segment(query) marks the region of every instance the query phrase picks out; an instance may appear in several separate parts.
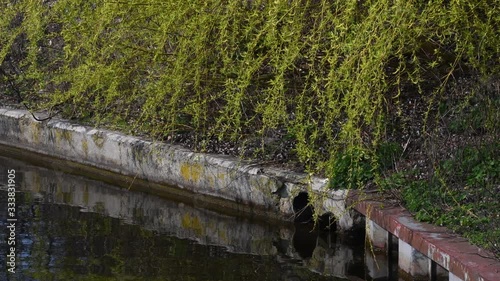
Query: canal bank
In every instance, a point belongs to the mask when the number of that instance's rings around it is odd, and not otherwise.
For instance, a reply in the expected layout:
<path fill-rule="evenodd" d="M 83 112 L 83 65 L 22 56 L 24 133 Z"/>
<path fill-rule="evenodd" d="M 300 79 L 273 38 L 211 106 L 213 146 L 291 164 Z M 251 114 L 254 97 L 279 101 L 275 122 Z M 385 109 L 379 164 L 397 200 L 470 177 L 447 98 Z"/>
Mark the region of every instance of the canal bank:
<path fill-rule="evenodd" d="M 193 194 L 203 195 L 202 201 L 215 199 L 222 204 L 226 204 L 236 210 L 255 215 L 290 221 L 311 201 L 319 215 L 331 214 L 335 217 L 338 228 L 342 230 L 351 229 L 355 223 L 356 213 L 348 206 L 352 206 L 366 217 L 367 232 L 374 250 L 379 249 L 390 253 L 395 244 L 398 248 L 398 262 L 401 270 L 417 278 L 436 278 L 438 271 L 437 265 L 442 266 L 450 281 L 461 280 L 496 281 L 500 275 L 500 264 L 485 252 L 452 235 L 449 230 L 426 228 L 412 220 L 410 215 L 402 209 L 387 208 L 382 201 L 377 205 L 367 202 L 363 196 L 349 197 L 347 190 L 327 191 L 327 180 L 267 167 L 225 156 L 196 153 L 176 146 L 153 142 L 115 132 L 87 127 L 56 119 L 40 122 L 33 120 L 29 112 L 21 110 L 0 109 L 0 144 L 18 148 L 120 174 L 135 180 L 143 180 L 152 184 L 166 184 L 176 186 Z M 374 261 L 372 271 L 377 271 L 378 263 Z M 457 247 L 457 241 L 468 247 Z M 404 219 L 399 215 L 404 213 Z M 464 248 L 468 254 L 463 254 Z"/>
<path fill-rule="evenodd" d="M 135 180 L 145 180 L 152 185 L 157 184 L 174 186 L 197 195 L 208 196 L 213 199 L 249 214 L 289 221 L 293 221 L 295 214 L 305 210 L 311 196 L 322 200 L 310 200 L 315 203 L 313 207 L 319 215 L 333 215 L 338 229 L 345 230 L 351 229 L 354 223 L 353 212 L 348 210 L 345 201 L 347 190 L 327 190 L 327 179 L 311 177 L 306 174 L 295 173 L 271 167 L 264 167 L 252 162 L 244 161 L 233 157 L 193 152 L 178 146 L 155 142 L 102 129 L 91 128 L 55 118 L 41 122 L 34 120 L 29 112 L 24 110 L 0 109 L 0 144 L 18 148 L 112 172 L 130 177 Z"/>

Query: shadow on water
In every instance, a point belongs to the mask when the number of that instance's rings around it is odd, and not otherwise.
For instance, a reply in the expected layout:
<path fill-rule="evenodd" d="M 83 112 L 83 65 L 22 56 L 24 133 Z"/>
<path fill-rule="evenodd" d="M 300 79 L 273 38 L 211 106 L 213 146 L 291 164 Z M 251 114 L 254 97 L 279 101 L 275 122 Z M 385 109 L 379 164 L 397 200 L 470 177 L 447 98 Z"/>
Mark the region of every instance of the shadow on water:
<path fill-rule="evenodd" d="M 0 240 L 7 241 L 7 193 L 5 189 L 7 169 L 16 169 L 17 201 L 16 249 L 17 261 L 16 274 L 10 275 L 0 270 L 0 280 L 232 280 L 365 280 L 364 249 L 364 236 L 337 235 L 333 232 L 319 231 L 310 224 L 281 225 L 222 214 L 180 202 L 166 200 L 142 192 L 134 192 L 80 176 L 72 175 L 31 165 L 14 159 L 0 157 L 0 221 L 1 227 Z M 0 251 L 0 262 L 6 265 L 7 245 L 3 242 Z"/>

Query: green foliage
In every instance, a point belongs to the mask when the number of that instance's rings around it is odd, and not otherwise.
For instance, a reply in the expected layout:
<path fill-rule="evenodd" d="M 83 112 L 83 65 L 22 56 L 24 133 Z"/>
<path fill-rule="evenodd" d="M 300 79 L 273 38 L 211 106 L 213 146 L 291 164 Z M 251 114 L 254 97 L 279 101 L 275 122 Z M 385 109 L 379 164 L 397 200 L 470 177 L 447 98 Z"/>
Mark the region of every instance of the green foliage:
<path fill-rule="evenodd" d="M 365 151 L 355 149 L 350 151 L 342 153 L 338 156 L 337 156 L 333 162 L 333 169 L 334 173 L 331 178 L 330 185 L 333 188 L 355 188 L 362 187 L 369 181 L 373 179 L 374 173 L 370 157 Z"/>
<path fill-rule="evenodd" d="M 51 1 L 5 0 L 0 5 L 0 90 L 11 96 L 18 94 L 33 109 L 57 109 L 66 117 L 109 126 L 164 139 L 178 132 L 195 133 L 200 148 L 213 139 L 236 143 L 249 143 L 280 130 L 293 145 L 295 154 L 309 172 L 329 175 L 332 188 L 361 187 L 374 180 L 385 190 L 400 190 L 407 205 L 419 218 L 471 230 L 468 235 L 477 241 L 483 238 L 479 225 L 487 225 L 492 208 L 498 209 L 498 148 L 487 150 L 462 150 L 455 159 L 435 164 L 437 168 L 428 179 L 409 180 L 411 171 L 405 171 L 380 179 L 404 153 L 401 144 L 393 143 L 392 131 L 404 131 L 404 124 L 389 121 L 415 118 L 405 112 L 410 101 L 423 101 L 428 110 L 414 122 L 423 125 L 422 132 L 427 135 L 429 124 L 450 120 L 449 133 L 498 136 L 500 118 L 498 89 L 482 92 L 478 86 L 466 95 L 445 91 L 458 76 L 477 77 L 478 85 L 499 77 L 500 19 L 496 2 L 487 0 L 442 1 L 375 0 L 227 1 L 199 0 L 185 1 L 155 0 L 104 1 L 55 0 Z M 485 194 L 493 194 L 482 201 L 477 199 Z"/>
<path fill-rule="evenodd" d="M 403 190 L 402 195 L 405 201 L 405 204 L 410 211 L 415 212 L 416 219 L 431 222 L 435 217 L 440 215 L 442 210 L 438 207 L 441 202 L 443 193 L 444 194 L 435 179 L 431 181 L 416 181 L 408 182 L 408 184 Z"/>
<path fill-rule="evenodd" d="M 89 119 L 95 124 L 105 122 L 115 126 L 128 125 L 130 130 L 147 133 L 160 139 L 180 131 L 191 131 L 200 136 L 199 142 L 206 138 L 244 142 L 253 134 L 263 136 L 272 129 L 282 128 L 294 139 L 297 158 L 312 172 L 339 174 L 335 169 L 354 174 L 338 180 L 338 184 L 353 186 L 370 178 L 379 167 L 369 167 L 368 162 L 387 167 L 390 157 L 380 162 L 373 156 L 385 136 L 385 116 L 399 107 L 409 89 L 432 102 L 456 71 L 466 69 L 483 77 L 489 77 L 498 72 L 499 24 L 500 19 L 491 0 L 441 1 L 361 1 L 353 0 L 333 1 L 323 0 L 285 1 L 167 1 L 163 0 L 101 1 L 58 0 L 54 1 L 12 0 L 1 3 L 0 36 L 0 64 L 5 73 L 20 88 L 25 100 L 37 109 L 59 108 L 66 117 Z M 8 83 L 3 74 L 1 83 Z"/>
<path fill-rule="evenodd" d="M 383 191 L 398 190 L 403 190 L 408 184 L 407 176 L 406 173 L 400 172 L 395 172 L 397 173 L 392 173 L 391 175 L 381 179 L 378 182 L 379 187 L 380 191 L 385 192 Z"/>
<path fill-rule="evenodd" d="M 469 238 L 474 243 L 492 249 L 500 256 L 497 244 L 500 239 L 500 234 L 497 230 L 500 225 L 500 219 L 497 215 L 500 205 L 500 195 L 499 191 L 500 175 L 500 142 L 497 140 L 490 144 L 479 147 L 469 146 L 456 152 L 453 156 L 443 162 L 436 168 L 437 172 L 428 179 L 414 180 L 414 174 L 420 174 L 416 171 L 403 173 L 396 173 L 385 179 L 381 185 L 384 189 L 396 189 L 401 191 L 401 195 L 407 208 L 414 213 L 417 219 L 447 226 Z"/>
<path fill-rule="evenodd" d="M 386 142 L 377 146 L 374 152 L 367 150 L 362 150 L 355 147 L 351 150 L 345 151 L 333 156 L 333 168 L 332 166 L 333 173 L 330 178 L 330 187 L 335 188 L 362 188 L 379 174 L 383 171 L 393 168 L 391 167 L 402 154 L 402 148 L 396 143 L 390 142 Z"/>
<path fill-rule="evenodd" d="M 500 97 L 497 96 L 498 89 L 495 94 L 493 91 L 489 92 L 478 91 L 473 97 L 465 99 L 461 104 L 450 109 L 450 114 L 452 117 L 449 128 L 451 133 L 460 134 L 467 133 L 476 134 L 483 134 L 488 133 L 492 135 L 496 135 L 500 133 L 499 127 L 498 125 L 500 121 Z"/>
<path fill-rule="evenodd" d="M 392 169 L 394 163 L 398 161 L 402 156 L 403 152 L 403 148 L 398 144 L 394 142 L 384 142 L 377 146 L 375 153 L 377 161 L 378 166 L 383 170 Z"/>

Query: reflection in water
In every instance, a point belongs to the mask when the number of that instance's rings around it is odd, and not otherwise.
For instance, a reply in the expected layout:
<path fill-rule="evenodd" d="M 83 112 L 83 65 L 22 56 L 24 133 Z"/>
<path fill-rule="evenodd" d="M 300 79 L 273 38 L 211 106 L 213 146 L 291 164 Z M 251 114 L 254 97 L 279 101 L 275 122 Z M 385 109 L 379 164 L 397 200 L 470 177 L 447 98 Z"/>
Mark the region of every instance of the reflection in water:
<path fill-rule="evenodd" d="M 318 236 L 318 232 L 312 228 L 310 224 L 295 224 L 295 231 L 293 237 L 293 246 L 295 250 L 301 258 L 306 259 L 311 258 L 316 247 L 317 240 Z"/>
<path fill-rule="evenodd" d="M 284 226 L 278 226 L 220 214 L 183 203 L 164 200 L 154 196 L 126 190 L 81 177 L 32 166 L 10 159 L 0 157 L 0 183 L 6 183 L 6 169 L 15 169 L 21 192 L 17 193 L 18 210 L 17 253 L 18 257 L 17 272 L 10 280 L 271 280 L 344 280 L 350 274 L 364 276 L 363 251 L 340 243 L 335 235 L 312 230 L 308 224 L 296 225 L 295 229 Z M 2 190 L 0 196 L 1 241 L 6 240 L 6 191 Z M 4 265 L 7 248 L 4 242 L 0 248 L 0 260 Z M 0 280 L 7 280 L 7 273 L 1 272 Z"/>

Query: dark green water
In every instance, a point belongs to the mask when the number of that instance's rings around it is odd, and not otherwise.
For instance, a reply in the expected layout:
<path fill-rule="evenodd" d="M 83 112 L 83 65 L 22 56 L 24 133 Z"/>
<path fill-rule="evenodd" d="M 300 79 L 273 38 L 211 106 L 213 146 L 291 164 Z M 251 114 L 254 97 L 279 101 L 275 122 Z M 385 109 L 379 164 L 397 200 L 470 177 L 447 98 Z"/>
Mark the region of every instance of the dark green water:
<path fill-rule="evenodd" d="M 334 233 L 318 232 L 303 226 L 280 225 L 222 214 L 180 202 L 167 200 L 148 194 L 131 191 L 76 175 L 66 174 L 60 171 L 47 169 L 9 158 L 0 157 L 0 241 L 6 242 L 9 234 L 7 227 L 7 171 L 14 169 L 17 192 L 15 196 L 17 206 L 15 239 L 16 266 L 14 274 L 7 274 L 5 270 L 0 270 L 0 280 L 229 280 L 369 280 L 364 264 L 363 237 L 338 236 Z M 2 242 L 0 249 L 0 261 L 5 269 L 9 246 Z"/>

